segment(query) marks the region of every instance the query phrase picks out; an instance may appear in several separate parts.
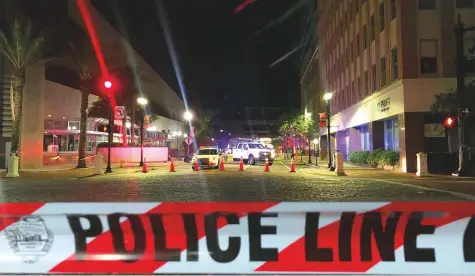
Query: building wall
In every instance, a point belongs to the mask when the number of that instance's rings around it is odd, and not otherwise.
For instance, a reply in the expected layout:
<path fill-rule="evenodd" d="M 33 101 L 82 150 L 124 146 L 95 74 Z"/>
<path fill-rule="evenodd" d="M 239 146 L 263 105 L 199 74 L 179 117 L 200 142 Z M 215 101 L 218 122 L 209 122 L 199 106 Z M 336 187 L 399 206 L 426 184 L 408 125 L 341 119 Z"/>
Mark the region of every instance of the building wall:
<path fill-rule="evenodd" d="M 84 1 L 91 13 L 91 19 L 93 23 L 102 48 L 107 50 L 103 51 L 106 60 L 108 59 L 121 60 L 125 63 L 133 64 L 138 72 L 142 72 L 141 92 L 151 101 L 158 105 L 164 110 L 168 112 L 167 117 L 177 120 L 182 120 L 182 114 L 186 111 L 184 103 L 175 91 L 172 90 L 169 86 L 153 69 L 131 46 L 122 35 L 113 28 L 111 24 L 104 19 L 88 1 Z M 80 15 L 74 0 L 69 0 L 69 14 L 75 21 L 79 25 L 85 29 L 83 21 Z"/>
<path fill-rule="evenodd" d="M 322 64 L 321 69 L 324 76 L 322 86 L 333 92 L 332 109 L 333 118 L 332 131 L 335 135 L 337 148 L 345 152 L 361 149 L 361 141 L 347 147 L 348 141 L 358 141 L 351 129 L 364 130 L 369 129 L 373 149 L 388 146 L 389 124 L 398 129 L 390 130 L 397 134 L 389 140 L 396 140 L 396 150 L 400 151 L 403 170 L 413 171 L 415 167 L 415 153 L 425 150 L 426 139 L 424 129 L 429 120 L 427 115 L 436 95 L 454 90 L 456 86 L 455 75 L 455 37 L 453 29 L 459 15 L 465 26 L 475 26 L 475 2 L 471 0 L 472 7 L 462 8 L 456 5 L 468 1 L 423 0 L 330 0 L 320 2 L 319 11 L 319 42 L 322 49 Z M 475 31 L 465 35 L 465 52 L 475 44 Z M 468 74 L 467 78 L 473 78 L 473 74 Z"/>
<path fill-rule="evenodd" d="M 80 114 L 81 92 L 79 90 L 66 86 L 47 80 L 45 82 L 45 91 L 44 96 L 45 100 L 44 107 L 44 114 L 42 114 L 44 120 L 69 120 L 80 121 Z M 98 100 L 97 96 L 91 94 L 88 99 L 90 107 L 93 102 Z"/>

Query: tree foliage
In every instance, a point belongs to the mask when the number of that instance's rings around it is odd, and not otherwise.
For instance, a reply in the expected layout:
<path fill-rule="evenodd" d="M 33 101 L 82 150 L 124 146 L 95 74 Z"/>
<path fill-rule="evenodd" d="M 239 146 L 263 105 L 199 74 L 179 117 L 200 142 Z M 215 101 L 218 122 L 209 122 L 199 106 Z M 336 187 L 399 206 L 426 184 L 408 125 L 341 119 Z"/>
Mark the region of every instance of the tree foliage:
<path fill-rule="evenodd" d="M 11 75 L 12 86 L 11 87 L 11 106 L 13 122 L 12 141 L 11 150 L 12 154 L 18 154 L 20 149 L 22 108 L 23 102 L 23 93 L 27 68 L 47 60 L 43 58 L 43 53 L 42 48 L 44 39 L 42 35 L 34 32 L 31 20 L 21 21 L 16 18 L 11 26 L 10 34 L 0 30 L 0 54 L 4 56 L 11 64 L 13 68 Z"/>

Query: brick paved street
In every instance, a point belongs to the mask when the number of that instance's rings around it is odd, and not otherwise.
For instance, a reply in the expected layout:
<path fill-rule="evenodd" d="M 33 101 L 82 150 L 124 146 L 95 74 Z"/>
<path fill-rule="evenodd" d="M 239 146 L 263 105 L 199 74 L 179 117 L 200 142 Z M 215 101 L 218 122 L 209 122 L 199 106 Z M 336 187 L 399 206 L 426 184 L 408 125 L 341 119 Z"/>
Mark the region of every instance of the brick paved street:
<path fill-rule="evenodd" d="M 44 202 L 87 201 L 408 201 L 436 201 L 475 200 L 475 181 L 471 179 L 430 178 L 421 180 L 411 175 L 368 169 L 348 168 L 347 172 L 348 176 L 338 177 L 324 168 L 317 168 L 298 164 L 296 173 L 290 173 L 288 166 L 278 162 L 271 166 L 271 172 L 264 172 L 264 166 L 246 166 L 246 172 L 238 172 L 238 164 L 226 164 L 226 171 L 222 172 L 216 169 L 207 169 L 196 172 L 192 171 L 191 164 L 177 162 L 175 174 L 168 172 L 169 164 L 162 163 L 149 166 L 150 170 L 147 174 L 140 172 L 140 167 L 114 168 L 113 174 L 93 176 L 93 169 L 67 170 L 44 172 L 23 172 L 21 177 L 13 179 L 3 178 L 0 183 L 0 199 L 4 202 L 24 202 L 40 201 Z"/>

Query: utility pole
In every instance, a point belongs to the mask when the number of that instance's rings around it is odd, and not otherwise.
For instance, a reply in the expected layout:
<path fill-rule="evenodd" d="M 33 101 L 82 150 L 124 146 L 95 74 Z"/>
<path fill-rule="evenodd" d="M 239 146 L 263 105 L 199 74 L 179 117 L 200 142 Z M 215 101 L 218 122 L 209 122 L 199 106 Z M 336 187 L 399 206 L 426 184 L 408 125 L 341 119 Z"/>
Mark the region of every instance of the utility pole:
<path fill-rule="evenodd" d="M 465 74 L 464 70 L 465 65 L 464 46 L 464 36 L 467 31 L 475 31 L 475 27 L 465 28 L 463 22 L 462 24 L 460 16 L 459 14 L 457 23 L 455 26 L 454 30 L 456 38 L 456 67 L 457 95 L 459 103 L 464 103 L 463 99 L 465 98 Z M 458 134 L 459 166 L 456 172 L 451 175 L 456 176 L 466 176 L 470 175 L 470 172 L 465 161 L 466 152 L 465 139 L 465 133 L 464 110 L 464 106 L 459 106 L 457 114 L 458 128 Z"/>

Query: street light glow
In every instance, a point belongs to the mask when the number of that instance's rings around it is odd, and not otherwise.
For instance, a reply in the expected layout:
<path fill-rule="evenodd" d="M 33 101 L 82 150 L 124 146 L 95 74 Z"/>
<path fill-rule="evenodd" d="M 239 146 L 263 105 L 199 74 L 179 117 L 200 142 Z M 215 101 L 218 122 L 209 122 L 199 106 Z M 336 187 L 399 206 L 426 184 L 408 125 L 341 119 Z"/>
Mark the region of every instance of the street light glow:
<path fill-rule="evenodd" d="M 137 102 L 141 105 L 146 105 L 148 104 L 148 100 L 142 97 L 138 97 L 140 98 L 137 98 Z"/>
<path fill-rule="evenodd" d="M 185 120 L 190 121 L 192 120 L 193 116 L 191 112 L 187 111 L 184 113 L 184 116 Z"/>
<path fill-rule="evenodd" d="M 316 137 L 313 141 L 313 144 L 316 145 L 320 142 L 319 141 Z"/>
<path fill-rule="evenodd" d="M 188 136 L 185 132 L 183 135 L 184 138 L 187 138 Z"/>
<path fill-rule="evenodd" d="M 332 93 L 330 92 L 328 92 L 324 94 L 324 100 L 327 101 L 331 100 L 332 98 Z"/>
<path fill-rule="evenodd" d="M 129 122 L 127 122 L 126 125 L 127 128 L 130 128 L 131 127 L 131 123 Z"/>

